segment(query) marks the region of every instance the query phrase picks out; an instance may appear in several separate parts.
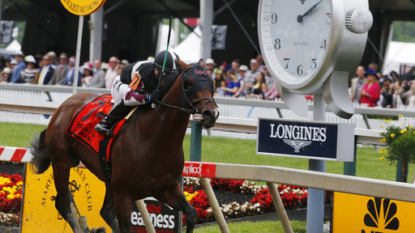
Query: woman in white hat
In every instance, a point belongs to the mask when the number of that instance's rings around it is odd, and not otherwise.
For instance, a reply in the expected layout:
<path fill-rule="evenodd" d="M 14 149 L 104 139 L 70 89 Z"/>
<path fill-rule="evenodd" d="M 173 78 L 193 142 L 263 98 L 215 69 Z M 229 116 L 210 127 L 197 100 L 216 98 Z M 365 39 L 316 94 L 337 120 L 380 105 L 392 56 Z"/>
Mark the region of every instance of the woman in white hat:
<path fill-rule="evenodd" d="M 28 84 L 34 84 L 35 82 L 36 79 L 37 81 L 39 74 L 39 70 L 35 68 L 36 61 L 32 55 L 29 55 L 25 57 L 25 62 L 26 60 L 27 65 L 26 69 L 21 73 L 22 77 L 23 80 Z"/>
<path fill-rule="evenodd" d="M 93 76 L 93 65 L 90 63 L 88 62 L 84 64 L 83 69 L 83 73 L 81 81 L 82 81 L 82 87 L 90 87 L 90 84 L 92 80 Z"/>
<path fill-rule="evenodd" d="M 2 72 L 2 74 L 0 80 L 1 83 L 10 82 L 11 70 L 9 67 L 5 67 Z"/>

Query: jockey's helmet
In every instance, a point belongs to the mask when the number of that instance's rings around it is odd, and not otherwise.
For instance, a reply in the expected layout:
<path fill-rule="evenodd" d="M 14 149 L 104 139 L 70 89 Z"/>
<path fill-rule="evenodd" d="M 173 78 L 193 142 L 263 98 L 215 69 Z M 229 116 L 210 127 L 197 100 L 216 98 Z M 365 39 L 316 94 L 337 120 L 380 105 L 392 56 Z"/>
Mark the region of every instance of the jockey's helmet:
<path fill-rule="evenodd" d="M 165 71 L 170 72 L 174 71 L 172 70 L 177 70 L 177 60 L 178 56 L 174 53 L 167 52 L 167 55 L 165 67 Z M 163 50 L 156 55 L 154 63 L 157 68 L 162 69 L 166 54 L 166 50 Z"/>

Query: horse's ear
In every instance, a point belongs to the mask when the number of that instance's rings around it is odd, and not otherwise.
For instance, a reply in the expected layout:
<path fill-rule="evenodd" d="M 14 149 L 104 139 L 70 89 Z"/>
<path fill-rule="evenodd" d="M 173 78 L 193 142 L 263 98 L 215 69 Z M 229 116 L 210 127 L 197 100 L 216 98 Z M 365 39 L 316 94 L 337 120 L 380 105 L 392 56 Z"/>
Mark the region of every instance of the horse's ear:
<path fill-rule="evenodd" d="M 190 65 L 189 65 L 184 62 L 179 58 L 176 60 L 178 61 L 178 65 L 179 65 L 182 71 L 184 71 L 190 67 Z"/>
<path fill-rule="evenodd" d="M 207 67 L 205 67 L 205 63 L 202 57 L 198 62 L 198 64 L 205 68 Z"/>

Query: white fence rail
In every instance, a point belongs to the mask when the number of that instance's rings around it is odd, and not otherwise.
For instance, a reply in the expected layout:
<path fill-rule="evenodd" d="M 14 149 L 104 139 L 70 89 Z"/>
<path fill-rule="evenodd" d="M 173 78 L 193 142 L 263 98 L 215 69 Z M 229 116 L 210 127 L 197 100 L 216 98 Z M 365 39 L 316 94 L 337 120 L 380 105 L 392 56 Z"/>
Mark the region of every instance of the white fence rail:
<path fill-rule="evenodd" d="M 0 111 L 8 111 L 24 113 L 43 114 L 53 114 L 55 110 L 59 107 L 59 104 L 46 102 L 46 103 L 14 101 L 0 99 Z M 218 120 L 215 125 L 212 129 L 215 130 L 229 132 L 238 133 L 257 134 L 257 119 L 247 119 L 231 117 L 227 117 L 221 116 Z M 379 135 L 382 130 L 371 130 L 356 128 L 355 131 L 355 136 L 357 136 L 357 142 L 360 144 L 383 145 L 379 140 L 381 138 Z M 190 121 L 189 126 L 190 128 Z"/>

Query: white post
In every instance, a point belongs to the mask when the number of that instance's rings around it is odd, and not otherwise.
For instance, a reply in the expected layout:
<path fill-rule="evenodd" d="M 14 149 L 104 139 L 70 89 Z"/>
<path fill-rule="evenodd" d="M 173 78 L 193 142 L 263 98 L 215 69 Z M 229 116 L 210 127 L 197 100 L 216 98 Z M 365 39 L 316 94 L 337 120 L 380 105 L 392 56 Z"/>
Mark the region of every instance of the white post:
<path fill-rule="evenodd" d="M 200 0 L 200 15 L 201 23 L 200 27 L 202 32 L 201 39 L 201 57 L 205 60 L 211 57 L 211 47 L 212 33 L 213 13 L 214 15 L 213 8 L 213 0 Z"/>
<path fill-rule="evenodd" d="M 200 178 L 202 188 L 204 189 L 207 196 L 208 200 L 211 205 L 215 218 L 217 221 L 222 233 L 228 233 L 230 232 L 225 219 L 221 210 L 218 202 L 212 188 L 208 179 L 209 178 Z"/>
<path fill-rule="evenodd" d="M 324 217 L 324 213 L 325 191 L 317 189 L 310 188 L 308 189 L 307 210 L 307 232 L 323 232 Z M 325 121 L 325 102 L 321 91 L 317 91 L 319 92 L 314 94 L 313 121 Z M 322 160 L 309 159 L 309 170 L 314 171 L 325 172 L 326 168 L 326 161 Z"/>
<path fill-rule="evenodd" d="M 278 188 L 276 184 L 271 182 L 267 182 L 267 185 L 271 194 L 276 211 L 285 233 L 293 233 L 293 230 L 290 224 L 290 221 L 288 217 L 279 192 L 278 193 Z"/>
<path fill-rule="evenodd" d="M 92 28 L 89 29 L 91 30 L 90 37 L 90 51 L 89 60 L 92 64 L 96 59 L 101 59 L 102 57 L 102 40 L 103 20 L 103 7 L 101 7 L 101 8 L 92 14 L 91 15 L 91 20 Z"/>
<path fill-rule="evenodd" d="M 82 36 L 83 26 L 84 16 L 79 16 L 78 35 L 77 41 L 76 56 L 75 71 L 73 87 L 73 94 L 75 94 L 77 93 L 77 89 L 79 76 L 79 72 L 80 56 L 82 40 Z"/>
<path fill-rule="evenodd" d="M 140 213 L 142 218 L 145 225 L 146 231 L 149 233 L 156 233 L 155 229 L 151 221 L 151 219 L 148 212 L 145 204 L 143 200 L 136 200 L 135 203 Z"/>

